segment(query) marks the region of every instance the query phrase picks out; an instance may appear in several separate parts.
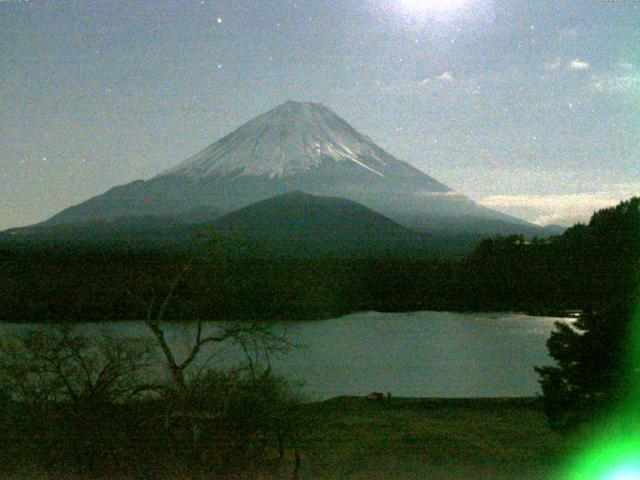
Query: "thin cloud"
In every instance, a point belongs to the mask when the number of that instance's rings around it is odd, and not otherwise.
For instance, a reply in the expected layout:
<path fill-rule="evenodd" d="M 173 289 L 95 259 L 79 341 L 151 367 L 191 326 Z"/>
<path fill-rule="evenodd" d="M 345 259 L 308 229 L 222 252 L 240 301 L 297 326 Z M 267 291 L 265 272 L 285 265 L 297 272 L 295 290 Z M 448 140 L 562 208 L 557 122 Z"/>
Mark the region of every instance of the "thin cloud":
<path fill-rule="evenodd" d="M 469 200 L 465 196 L 453 190 L 448 190 L 450 191 L 440 192 L 429 192 L 425 191 L 416 193 L 420 196 L 429 197 L 460 197 L 458 198 L 465 200 Z"/>
<path fill-rule="evenodd" d="M 453 81 L 454 81 L 454 77 L 453 76 L 449 71 L 445 71 L 445 72 L 438 76 L 437 77 L 439 80 L 448 82 Z"/>
<path fill-rule="evenodd" d="M 546 70 L 551 71 L 559 69 L 562 65 L 562 61 L 561 57 L 556 57 L 556 58 L 553 62 L 549 62 L 544 65 Z"/>
<path fill-rule="evenodd" d="M 622 93 L 622 94 L 637 91 L 640 87 L 640 75 L 636 74 L 628 74 L 630 75 L 612 76 L 600 76 L 593 79 L 592 84 L 593 88 L 598 91 L 609 94 Z"/>
<path fill-rule="evenodd" d="M 621 69 L 625 71 L 631 71 L 633 70 L 633 66 L 630 62 L 620 61 L 618 64 Z"/>
<path fill-rule="evenodd" d="M 587 70 L 591 68 L 591 65 L 587 62 L 576 58 L 576 59 L 572 60 L 569 65 L 569 68 L 573 70 Z"/>
<path fill-rule="evenodd" d="M 528 195 L 497 195 L 485 197 L 480 200 L 481 204 L 491 208 L 501 209 L 511 213 L 516 213 L 540 225 L 557 224 L 568 226 L 580 221 L 587 222 L 594 211 L 616 205 L 620 201 L 631 197 L 640 194 L 640 183 L 636 184 L 612 185 L 611 191 L 586 192 L 569 194 Z"/>
<path fill-rule="evenodd" d="M 632 64 L 628 62 L 619 62 L 617 69 L 610 73 L 594 75 L 591 80 L 591 87 L 598 92 L 609 94 L 624 94 L 637 92 L 640 88 L 640 70 Z"/>
<path fill-rule="evenodd" d="M 571 38 L 577 37 L 579 35 L 579 31 L 577 29 L 573 28 L 566 28 L 558 31 L 558 35 L 560 39 Z"/>

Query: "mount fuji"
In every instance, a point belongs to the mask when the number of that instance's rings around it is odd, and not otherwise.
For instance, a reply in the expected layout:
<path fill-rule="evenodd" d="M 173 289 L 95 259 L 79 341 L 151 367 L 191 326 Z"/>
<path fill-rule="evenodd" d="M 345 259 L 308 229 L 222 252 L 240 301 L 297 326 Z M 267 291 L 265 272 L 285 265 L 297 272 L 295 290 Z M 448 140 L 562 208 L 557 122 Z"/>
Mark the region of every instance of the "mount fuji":
<path fill-rule="evenodd" d="M 479 205 L 407 163 L 396 158 L 379 147 L 368 137 L 359 133 L 337 114 L 320 104 L 288 101 L 257 117 L 174 167 L 148 180 L 138 180 L 109 190 L 78 205 L 66 209 L 41 224 L 45 226 L 102 221 L 113 221 L 123 217 L 178 217 L 184 221 L 199 222 L 207 219 L 203 213 L 211 212 L 211 219 L 272 197 L 291 192 L 343 198 L 360 203 L 403 225 L 433 232 L 488 234 L 505 233 L 540 234 L 543 229 L 524 221 Z"/>

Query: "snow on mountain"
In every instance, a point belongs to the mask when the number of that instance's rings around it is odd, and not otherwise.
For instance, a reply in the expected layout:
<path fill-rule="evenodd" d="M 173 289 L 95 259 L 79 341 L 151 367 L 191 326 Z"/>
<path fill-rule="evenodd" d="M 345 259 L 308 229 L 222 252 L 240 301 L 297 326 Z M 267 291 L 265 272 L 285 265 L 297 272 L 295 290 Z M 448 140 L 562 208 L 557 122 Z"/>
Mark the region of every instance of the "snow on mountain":
<path fill-rule="evenodd" d="M 481 206 L 454 191 L 413 166 L 394 157 L 379 147 L 368 137 L 359 133 L 338 115 L 320 104 L 288 101 L 257 117 L 176 166 L 146 181 L 141 180 L 119 186 L 59 213 L 44 223 L 48 225 L 89 222 L 98 220 L 143 215 L 189 217 L 192 212 L 204 209 L 225 214 L 271 197 L 295 191 L 322 196 L 339 197 L 357 202 L 403 225 L 428 231 L 469 232 L 477 234 L 514 233 L 537 234 L 540 229 L 521 220 Z"/>
<path fill-rule="evenodd" d="M 382 178 L 389 178 L 426 176 L 422 172 L 396 159 L 373 143 L 371 139 L 359 133 L 344 120 L 324 106 L 316 103 L 287 101 L 283 104 L 255 118 L 223 138 L 161 175 L 178 176 L 200 179 L 215 176 L 244 176 L 291 177 L 320 168 L 328 161 L 348 162 Z M 443 185 L 432 184 L 432 189 L 440 191 L 450 190 Z"/>

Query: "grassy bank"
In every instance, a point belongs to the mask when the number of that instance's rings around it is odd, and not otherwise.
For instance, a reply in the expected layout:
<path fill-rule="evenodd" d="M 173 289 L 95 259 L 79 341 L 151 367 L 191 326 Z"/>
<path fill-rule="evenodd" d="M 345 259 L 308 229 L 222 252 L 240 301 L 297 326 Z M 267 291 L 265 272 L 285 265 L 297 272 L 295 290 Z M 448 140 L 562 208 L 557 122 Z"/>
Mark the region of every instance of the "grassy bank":
<path fill-rule="evenodd" d="M 298 441 L 300 461 L 299 479 L 458 479 L 462 478 L 485 479 L 549 479 L 570 450 L 569 441 L 551 431 L 536 399 L 418 399 L 396 398 L 373 401 L 358 397 L 339 397 L 324 402 L 304 404 L 303 413 L 308 422 L 307 433 Z M 117 473 L 103 470 L 81 475 L 77 472 L 68 478 L 188 478 L 167 463 L 151 465 L 148 457 L 140 457 L 138 467 L 148 466 L 128 473 L 126 465 L 120 465 Z M 250 469 L 242 475 L 222 478 L 294 478 L 295 464 L 294 450 L 289 448 L 283 461 Z M 60 478 L 60 475 L 44 474 L 22 464 L 17 471 L 7 472 L 4 478 Z M 129 455 L 146 455 L 145 451 L 153 446 L 139 444 L 135 438 L 129 438 L 135 449 Z M 128 458 L 125 463 L 136 459 Z"/>
<path fill-rule="evenodd" d="M 410 399 L 394 398 L 389 401 L 370 401 L 362 398 L 345 397 L 329 400 L 315 406 L 319 426 L 309 440 L 305 471 L 309 478 L 356 478 L 360 479 L 411 478 L 455 479 L 461 478 L 514 479 L 549 479 L 568 451 L 564 439 L 550 430 L 536 399 Z"/>

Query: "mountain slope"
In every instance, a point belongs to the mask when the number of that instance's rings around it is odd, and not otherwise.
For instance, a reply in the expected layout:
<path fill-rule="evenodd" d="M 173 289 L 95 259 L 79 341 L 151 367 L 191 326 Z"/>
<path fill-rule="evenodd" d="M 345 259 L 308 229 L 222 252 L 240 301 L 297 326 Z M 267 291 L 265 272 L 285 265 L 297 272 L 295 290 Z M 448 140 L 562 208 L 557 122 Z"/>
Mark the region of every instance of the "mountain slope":
<path fill-rule="evenodd" d="M 121 217 L 107 220 L 101 219 L 80 223 L 42 224 L 29 227 L 15 228 L 0 232 L 0 245 L 58 245 L 81 244 L 87 246 L 126 244 L 132 246 L 148 247 L 180 243 L 185 244 L 189 242 L 192 236 L 192 229 L 191 224 L 186 224 L 178 217 L 164 217 L 142 216 L 137 215 L 129 217 Z"/>
<path fill-rule="evenodd" d="M 380 148 L 369 138 L 359 133 L 344 120 L 322 105 L 289 101 L 257 117 L 178 165 L 147 181 L 138 181 L 112 189 L 79 205 L 67 209 L 48 220 L 48 224 L 79 222 L 130 215 L 151 215 L 185 213 L 196 207 L 210 206 L 227 213 L 267 198 L 292 191 L 346 198 L 360 203 L 392 219 L 411 227 L 449 232 L 496 233 L 543 233 L 537 226 L 478 205 L 407 163 L 397 159 Z"/>
<path fill-rule="evenodd" d="M 300 192 L 290 192 L 261 201 L 233 212 L 200 227 L 202 231 L 212 231 L 222 237 L 265 244 L 279 253 L 297 256 L 340 255 L 356 255 L 387 254 L 402 255 L 428 252 L 432 237 L 400 225 L 380 214 L 355 202 L 341 198 L 317 196 Z"/>

